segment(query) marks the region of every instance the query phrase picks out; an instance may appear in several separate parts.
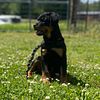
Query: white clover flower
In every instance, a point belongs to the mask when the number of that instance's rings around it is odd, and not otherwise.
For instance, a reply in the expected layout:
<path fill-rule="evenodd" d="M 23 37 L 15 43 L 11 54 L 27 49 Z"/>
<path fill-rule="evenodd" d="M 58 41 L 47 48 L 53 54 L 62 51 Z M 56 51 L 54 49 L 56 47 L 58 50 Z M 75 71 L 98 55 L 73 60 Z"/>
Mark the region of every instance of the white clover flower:
<path fill-rule="evenodd" d="M 50 96 L 46 96 L 45 99 L 46 100 L 50 100 Z"/>
<path fill-rule="evenodd" d="M 29 83 L 32 81 L 28 80 L 26 81 Z"/>
<path fill-rule="evenodd" d="M 52 89 L 55 87 L 51 86 L 49 87 Z"/>
<path fill-rule="evenodd" d="M 11 68 L 9 67 L 8 65 L 7 69 Z"/>
<path fill-rule="evenodd" d="M 35 79 L 39 78 L 38 77 L 37 74 L 34 78 Z"/>
<path fill-rule="evenodd" d="M 67 84 L 63 83 L 62 82 L 62 86 L 67 86 Z"/>
<path fill-rule="evenodd" d="M 2 84 L 10 84 L 10 81 L 1 81 Z"/>
<path fill-rule="evenodd" d="M 86 92 L 86 91 L 85 87 L 82 91 L 82 93 L 85 92 Z"/>
<path fill-rule="evenodd" d="M 73 67 L 75 65 L 70 65 Z"/>
<path fill-rule="evenodd" d="M 85 84 L 85 87 L 89 87 L 90 85 L 89 84 Z"/>
<path fill-rule="evenodd" d="M 86 95 L 89 95 L 90 93 L 91 92 L 86 92 Z"/>
<path fill-rule="evenodd" d="M 75 75 L 77 72 L 74 72 Z"/>
<path fill-rule="evenodd" d="M 54 79 L 58 82 L 61 80 L 58 79 Z"/>
<path fill-rule="evenodd" d="M 67 74 L 68 73 L 71 71 L 67 70 Z"/>
<path fill-rule="evenodd" d="M 75 100 L 79 100 L 78 96 L 77 98 L 76 96 Z"/>
<path fill-rule="evenodd" d="M 53 90 L 53 92 L 56 92 L 56 90 Z"/>
<path fill-rule="evenodd" d="M 8 84 L 10 84 L 10 81 L 5 82 Z"/>
<path fill-rule="evenodd" d="M 99 65 L 100 64 L 96 64 L 95 67 L 98 67 Z"/>
<path fill-rule="evenodd" d="M 45 79 L 49 81 L 49 78 L 47 78 Z"/>
<path fill-rule="evenodd" d="M 2 76 L 6 78 L 8 77 L 5 76 L 7 75 L 3 73 Z"/>
<path fill-rule="evenodd" d="M 95 76 L 96 76 L 96 74 L 92 74 Z"/>
<path fill-rule="evenodd" d="M 3 68 L 3 66 L 0 66 L 0 68 Z"/>
<path fill-rule="evenodd" d="M 6 82 L 2 81 L 0 82 L 3 84 Z"/>
<path fill-rule="evenodd" d="M 67 83 L 67 85 L 70 85 L 70 83 Z"/>
<path fill-rule="evenodd" d="M 9 57 L 7 58 L 10 60 L 13 58 Z"/>
<path fill-rule="evenodd" d="M 80 86 L 80 83 L 77 83 L 78 86 Z"/>
<path fill-rule="evenodd" d="M 32 93 L 33 91 L 31 88 L 27 90 L 29 90 L 29 93 Z"/>
<path fill-rule="evenodd" d="M 19 77 L 20 76 L 16 76 L 15 79 L 18 79 Z"/>
<path fill-rule="evenodd" d="M 40 82 L 42 82 L 42 78 L 41 77 Z"/>
<path fill-rule="evenodd" d="M 34 81 L 30 81 L 30 84 L 33 84 L 37 83 L 37 82 L 33 80 Z"/>
<path fill-rule="evenodd" d="M 4 72 L 5 75 L 7 72 Z"/>
<path fill-rule="evenodd" d="M 51 78 L 52 81 L 55 79 Z"/>

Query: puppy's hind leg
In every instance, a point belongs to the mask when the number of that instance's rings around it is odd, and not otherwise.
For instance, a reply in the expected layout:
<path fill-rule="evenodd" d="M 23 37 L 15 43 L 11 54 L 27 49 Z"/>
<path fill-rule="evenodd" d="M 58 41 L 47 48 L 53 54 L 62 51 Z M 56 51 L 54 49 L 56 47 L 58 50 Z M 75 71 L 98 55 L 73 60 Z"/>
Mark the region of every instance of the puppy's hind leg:
<path fill-rule="evenodd" d="M 67 74 L 64 70 L 62 66 L 60 69 L 60 82 L 63 83 L 67 83 Z"/>
<path fill-rule="evenodd" d="M 42 64 L 41 57 L 40 56 L 38 57 L 33 61 L 32 62 L 31 68 L 27 71 L 28 76 L 27 74 L 28 77 L 32 77 L 33 72 L 35 72 L 37 74 L 42 74 L 42 66 L 41 68 Z"/>

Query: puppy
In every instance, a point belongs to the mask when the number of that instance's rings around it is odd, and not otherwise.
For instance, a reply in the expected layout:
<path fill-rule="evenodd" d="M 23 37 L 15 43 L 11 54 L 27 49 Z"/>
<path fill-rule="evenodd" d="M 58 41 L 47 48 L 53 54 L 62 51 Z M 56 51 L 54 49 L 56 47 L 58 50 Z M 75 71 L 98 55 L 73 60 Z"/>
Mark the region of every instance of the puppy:
<path fill-rule="evenodd" d="M 41 70 L 42 77 L 42 81 L 45 83 L 51 80 L 51 79 L 55 79 L 57 78 L 61 81 L 59 82 L 66 83 L 67 81 L 67 63 L 66 50 L 66 46 L 64 42 L 64 39 L 61 34 L 58 23 L 59 21 L 59 15 L 54 12 L 47 12 L 42 14 L 37 18 L 37 22 L 34 26 L 34 30 L 36 30 L 36 34 L 39 36 L 43 36 L 43 40 L 44 40 L 41 51 L 42 55 L 36 62 L 39 62 L 36 64 L 37 63 L 33 63 L 33 68 L 32 66 L 31 71 L 34 71 L 38 70 L 36 69 Z M 39 67 L 37 66 L 41 66 L 41 68 Z"/>

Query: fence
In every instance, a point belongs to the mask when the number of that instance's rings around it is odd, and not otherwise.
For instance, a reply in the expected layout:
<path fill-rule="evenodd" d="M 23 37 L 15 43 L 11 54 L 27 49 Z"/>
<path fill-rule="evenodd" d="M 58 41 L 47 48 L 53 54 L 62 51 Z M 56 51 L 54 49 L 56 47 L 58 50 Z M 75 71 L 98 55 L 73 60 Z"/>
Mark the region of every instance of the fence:
<path fill-rule="evenodd" d="M 32 25 L 34 22 L 37 16 L 39 16 L 41 13 L 50 11 L 57 12 L 61 17 L 60 26 L 61 24 L 61 29 L 64 31 L 72 30 L 73 28 L 73 26 L 71 24 L 75 23 L 74 28 L 76 31 L 83 31 L 89 29 L 87 28 L 91 28 L 87 26 L 91 23 L 91 20 L 96 20 L 91 24 L 94 25 L 95 23 L 99 25 L 98 20 L 100 20 L 100 0 L 0 0 L 0 15 L 8 15 L 13 16 L 17 15 L 17 16 L 21 17 L 20 21 L 16 23 L 16 21 L 9 21 L 12 22 L 8 24 L 7 21 L 1 19 L 0 22 L 0 31 L 5 31 L 3 32 L 11 31 L 15 31 L 28 32 L 33 30 Z M 75 2 L 78 1 L 76 4 L 77 5 L 71 3 L 75 1 Z M 89 1 L 94 1 L 94 3 L 93 3 Z M 71 23 L 71 20 L 73 20 L 73 23 Z M 76 6 L 71 6 L 74 5 Z M 96 1 L 98 2 L 95 2 Z"/>
<path fill-rule="evenodd" d="M 59 13 L 60 16 L 61 14 L 61 20 L 64 19 L 66 19 L 68 16 L 67 11 L 68 13 L 67 9 L 68 11 L 67 7 L 68 1 L 64 0 L 66 1 L 49 0 L 4 0 L 6 1 L 0 0 L 0 15 L 15 15 L 19 16 L 17 15 L 21 16 L 22 20 L 21 18 L 21 23 L 5 24 L 1 24 L 0 27 L 0 31 L 32 31 L 32 25 L 34 22 L 34 20 L 32 19 L 34 19 L 38 16 L 45 11 L 53 11 Z M 66 29 L 67 25 L 66 23 L 68 22 L 63 21 L 66 26 L 65 27 Z"/>
<path fill-rule="evenodd" d="M 83 31 L 89 31 L 87 30 L 91 31 L 94 27 L 95 29 L 93 30 L 99 33 L 100 33 L 100 22 L 99 24 L 100 18 L 100 0 L 79 0 L 82 2 L 79 2 L 77 10 L 77 29 Z"/>

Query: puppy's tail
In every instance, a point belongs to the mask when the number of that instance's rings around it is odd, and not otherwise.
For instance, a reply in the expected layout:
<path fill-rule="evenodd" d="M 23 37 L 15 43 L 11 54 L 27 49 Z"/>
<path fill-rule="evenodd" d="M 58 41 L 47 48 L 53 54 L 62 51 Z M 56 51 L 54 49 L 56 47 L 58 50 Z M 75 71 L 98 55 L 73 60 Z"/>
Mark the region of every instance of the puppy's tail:
<path fill-rule="evenodd" d="M 42 43 L 38 45 L 35 49 L 33 49 L 32 53 L 27 65 L 26 78 L 27 80 L 29 76 L 29 74 L 28 74 L 32 67 L 32 66 L 34 59 L 35 54 L 39 48 L 43 46 L 43 41 Z M 30 76 L 32 74 L 31 72 Z"/>

